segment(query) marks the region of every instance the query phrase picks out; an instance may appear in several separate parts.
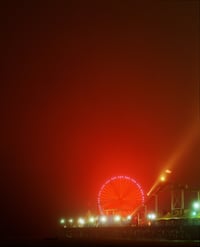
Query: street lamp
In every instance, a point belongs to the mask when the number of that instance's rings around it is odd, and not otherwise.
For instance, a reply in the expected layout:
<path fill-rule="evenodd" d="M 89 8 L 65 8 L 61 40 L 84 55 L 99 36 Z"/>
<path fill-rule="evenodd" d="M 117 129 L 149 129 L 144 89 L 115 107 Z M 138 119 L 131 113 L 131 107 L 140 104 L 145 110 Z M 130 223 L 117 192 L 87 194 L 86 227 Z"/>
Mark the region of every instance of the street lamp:
<path fill-rule="evenodd" d="M 65 224 L 66 220 L 63 218 L 60 219 L 60 224 L 63 224 L 61 225 Z"/>
<path fill-rule="evenodd" d="M 194 211 L 195 210 L 199 210 L 200 208 L 200 201 L 195 201 L 193 204 Z"/>

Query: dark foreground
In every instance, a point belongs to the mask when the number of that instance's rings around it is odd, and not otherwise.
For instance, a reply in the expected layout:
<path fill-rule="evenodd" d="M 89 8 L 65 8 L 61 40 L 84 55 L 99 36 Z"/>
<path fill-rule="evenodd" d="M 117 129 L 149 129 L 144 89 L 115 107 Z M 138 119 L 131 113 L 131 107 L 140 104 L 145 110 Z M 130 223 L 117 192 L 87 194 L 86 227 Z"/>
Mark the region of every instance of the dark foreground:
<path fill-rule="evenodd" d="M 188 240 L 152 240 L 124 240 L 98 239 L 99 240 L 91 239 L 58 239 L 54 238 L 56 239 L 36 239 L 38 240 L 31 239 L 27 240 L 23 239 L 19 240 L 4 240 L 0 241 L 0 246 L 33 246 L 31 247 L 38 246 L 56 246 L 60 247 L 75 246 L 128 246 L 179 246 L 200 246 L 200 240 L 192 240 L 194 241 Z"/>
<path fill-rule="evenodd" d="M 70 228 L 64 228 L 60 229 L 59 236 L 55 237 L 47 238 L 14 238 L 0 239 L 0 246 L 23 246 L 21 247 L 28 246 L 36 247 L 39 246 L 56 246 L 60 247 L 81 246 L 126 246 L 124 247 L 133 246 L 189 246 L 196 246 L 200 247 L 200 225 L 172 225 L 168 226 L 158 226 L 130 227 L 100 227 Z"/>

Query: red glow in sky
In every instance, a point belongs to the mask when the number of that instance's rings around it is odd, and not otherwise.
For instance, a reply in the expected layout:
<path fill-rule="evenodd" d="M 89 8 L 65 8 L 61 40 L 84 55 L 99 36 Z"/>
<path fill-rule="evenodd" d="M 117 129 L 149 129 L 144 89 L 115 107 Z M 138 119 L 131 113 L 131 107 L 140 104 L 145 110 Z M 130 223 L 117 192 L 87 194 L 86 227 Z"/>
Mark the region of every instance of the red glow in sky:
<path fill-rule="evenodd" d="M 105 180 L 109 177 L 125 174 L 136 179 L 147 193 L 168 160 L 183 140 L 187 130 L 197 118 L 197 86 L 199 66 L 199 52 L 198 1 L 161 1 L 155 4 L 117 1 L 106 3 L 74 3 L 66 0 L 65 6 L 50 3 L 37 5 L 28 1 L 24 3 L 1 4 L 0 24 L 2 33 L 1 46 L 1 88 L 0 92 L 1 134 L 0 142 L 1 182 L 1 223 L 4 227 L 4 234 L 27 233 L 33 234 L 54 232 L 56 220 L 63 215 L 83 214 L 88 210 L 97 210 L 96 200 L 99 189 Z M 178 182 L 199 186 L 199 138 L 180 162 L 173 174 Z M 25 227 L 29 223 L 29 228 Z"/>

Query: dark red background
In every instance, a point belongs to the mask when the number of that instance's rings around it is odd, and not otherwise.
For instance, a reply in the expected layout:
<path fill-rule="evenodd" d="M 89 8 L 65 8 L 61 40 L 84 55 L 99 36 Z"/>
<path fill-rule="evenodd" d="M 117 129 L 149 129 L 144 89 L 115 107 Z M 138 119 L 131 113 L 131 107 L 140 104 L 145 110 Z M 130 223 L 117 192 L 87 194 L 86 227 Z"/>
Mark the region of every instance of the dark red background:
<path fill-rule="evenodd" d="M 189 129 L 197 119 L 197 86 L 199 66 L 199 24 L 198 1 L 156 1 L 152 4 L 143 1 L 139 4 L 134 1 L 100 1 L 96 3 L 68 1 L 64 3 L 51 2 L 41 3 L 33 1 L 14 1 L 1 4 L 0 26 L 1 30 L 1 70 L 0 111 L 1 115 L 0 144 L 0 160 L 1 170 L 0 189 L 1 197 L 0 224 L 2 228 L 1 234 L 13 235 L 18 234 L 44 235 L 55 234 L 60 216 L 71 216 L 84 215 L 88 209 L 95 212 L 98 191 L 103 183 L 113 175 L 126 175 L 134 178 L 140 183 L 146 194 L 167 162 L 185 138 Z M 188 151 L 184 153 L 173 167 L 174 177 L 178 183 L 188 184 L 199 187 L 200 162 L 199 139 L 186 147 Z"/>

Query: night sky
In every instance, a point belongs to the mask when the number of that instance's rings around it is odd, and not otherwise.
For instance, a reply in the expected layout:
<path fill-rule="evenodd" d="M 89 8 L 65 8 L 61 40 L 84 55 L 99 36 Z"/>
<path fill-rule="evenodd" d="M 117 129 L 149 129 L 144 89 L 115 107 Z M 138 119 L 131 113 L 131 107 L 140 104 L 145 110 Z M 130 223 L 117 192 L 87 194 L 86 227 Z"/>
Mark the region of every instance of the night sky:
<path fill-rule="evenodd" d="M 88 209 L 95 212 L 98 191 L 104 182 L 112 176 L 125 175 L 132 177 L 140 183 L 146 194 L 166 164 L 187 139 L 188 134 L 198 118 L 198 89 L 197 84 L 199 77 L 199 1 L 128 1 L 65 1 L 58 3 L 54 1 L 9 1 L 1 1 L 0 8 L 1 52 L 0 81 L 0 111 L 1 117 L 0 134 L 0 219 L 1 235 L 54 235 L 58 225 L 58 219 L 62 216 L 84 215 Z M 200 187 L 200 141 L 196 136 L 186 145 L 173 166 L 173 175 L 175 182 Z"/>

